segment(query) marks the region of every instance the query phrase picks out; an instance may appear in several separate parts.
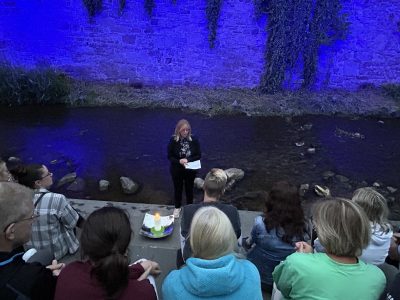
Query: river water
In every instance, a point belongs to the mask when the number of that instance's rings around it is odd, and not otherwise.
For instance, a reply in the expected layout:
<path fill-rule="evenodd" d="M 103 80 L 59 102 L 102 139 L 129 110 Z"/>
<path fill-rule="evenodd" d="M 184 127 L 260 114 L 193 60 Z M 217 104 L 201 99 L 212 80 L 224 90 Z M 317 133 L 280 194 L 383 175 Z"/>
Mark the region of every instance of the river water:
<path fill-rule="evenodd" d="M 400 189 L 400 119 L 387 119 L 371 118 L 353 119 L 331 116 L 306 116 L 290 118 L 270 117 L 247 117 L 243 115 L 236 115 L 209 117 L 205 115 L 189 113 L 177 110 L 149 109 L 131 109 L 124 107 L 80 108 L 66 108 L 62 106 L 26 107 L 0 107 L 0 153 L 1 157 L 16 156 L 27 162 L 39 162 L 47 165 L 54 174 L 55 182 L 67 173 L 74 171 L 86 182 L 85 190 L 78 192 L 67 191 L 67 185 L 53 189 L 72 197 L 117 201 L 171 204 L 173 191 L 169 170 L 169 163 L 166 157 L 166 147 L 177 121 L 186 117 L 191 123 L 193 132 L 200 140 L 203 154 L 202 167 L 198 175 L 203 178 L 210 168 L 239 168 L 245 171 L 245 178 L 222 198 L 243 209 L 261 210 L 263 206 L 255 191 L 268 190 L 274 181 L 287 180 L 296 184 L 325 185 L 329 187 L 333 195 L 349 197 L 355 188 L 377 182 L 381 185 L 380 190 L 391 200 L 392 211 L 397 211 L 399 192 L 389 193 L 388 186 Z M 140 191 L 134 195 L 126 195 L 121 192 L 119 176 L 128 176 L 142 185 Z M 98 182 L 102 178 L 112 182 L 108 192 L 98 192 Z M 327 170 L 338 176 L 323 178 Z M 197 191 L 195 197 L 199 202 L 202 198 L 202 193 Z M 310 191 L 305 196 L 310 199 L 316 196 Z M 308 153 L 307 148 L 315 148 L 315 153 Z"/>

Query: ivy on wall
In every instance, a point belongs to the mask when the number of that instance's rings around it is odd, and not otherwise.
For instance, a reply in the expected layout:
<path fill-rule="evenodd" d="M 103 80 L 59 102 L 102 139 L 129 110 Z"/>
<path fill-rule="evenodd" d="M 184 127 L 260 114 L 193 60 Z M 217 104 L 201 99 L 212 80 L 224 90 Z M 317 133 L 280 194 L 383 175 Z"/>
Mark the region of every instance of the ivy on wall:
<path fill-rule="evenodd" d="M 267 14 L 268 18 L 267 26 L 268 38 L 265 53 L 265 68 L 261 80 L 260 87 L 263 92 L 273 93 L 281 89 L 285 76 L 286 72 L 291 71 L 302 57 L 303 61 L 303 87 L 309 87 L 314 83 L 318 60 L 318 50 L 322 44 L 329 44 L 339 39 L 344 39 L 348 30 L 348 25 L 345 15 L 341 14 L 341 5 L 340 0 L 255 0 L 256 10 L 257 15 Z"/>
<path fill-rule="evenodd" d="M 90 17 L 92 17 L 94 16 L 101 11 L 102 5 L 102 0 L 83 0 L 85 6 L 88 11 Z"/>
<path fill-rule="evenodd" d="M 153 10 L 155 6 L 155 4 L 154 0 L 145 0 L 144 5 L 146 11 L 149 16 L 151 17 L 152 15 Z"/>
<path fill-rule="evenodd" d="M 208 28 L 209 34 L 208 36 L 210 48 L 214 48 L 215 44 L 216 37 L 217 31 L 218 21 L 220 14 L 222 0 L 207 0 L 206 12 L 206 16 L 208 23 Z"/>

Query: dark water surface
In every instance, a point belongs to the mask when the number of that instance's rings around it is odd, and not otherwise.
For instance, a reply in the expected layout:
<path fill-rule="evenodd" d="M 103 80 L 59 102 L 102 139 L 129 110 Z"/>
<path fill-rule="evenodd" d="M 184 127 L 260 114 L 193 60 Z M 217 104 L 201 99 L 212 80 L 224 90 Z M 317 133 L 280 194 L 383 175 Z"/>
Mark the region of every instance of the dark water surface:
<path fill-rule="evenodd" d="M 51 107 L 26 107 L 0 108 L 0 153 L 3 157 L 16 156 L 27 162 L 40 162 L 47 165 L 55 174 L 56 181 L 69 172 L 75 171 L 87 182 L 84 192 L 68 192 L 65 186 L 53 189 L 72 197 L 121 201 L 168 204 L 172 202 L 172 186 L 169 174 L 169 163 L 166 157 L 166 147 L 177 120 L 187 118 L 191 123 L 194 133 L 200 140 L 203 152 L 201 178 L 213 167 L 228 168 L 242 168 L 246 177 L 224 196 L 224 200 L 231 201 L 240 208 L 262 209 L 263 205 L 251 192 L 268 189 L 275 180 L 288 180 L 296 184 L 306 183 L 328 185 L 334 195 L 349 196 L 355 188 L 366 184 L 370 185 L 376 181 L 382 184 L 382 191 L 393 200 L 398 198 L 400 192 L 388 193 L 386 186 L 400 188 L 400 119 L 351 119 L 335 117 L 313 116 L 296 117 L 291 119 L 274 117 L 219 116 L 213 117 L 197 114 L 188 114 L 174 110 L 129 109 L 124 107 L 90 108 L 67 108 L 55 106 Z M 128 176 L 142 184 L 142 189 L 135 195 L 125 195 L 120 191 L 119 176 Z M 322 175 L 326 170 L 348 177 L 348 183 L 335 177 L 325 180 Z M 99 179 L 111 180 L 111 189 L 107 192 L 98 192 Z M 315 154 L 306 153 L 310 144 L 316 148 Z M 296 147 L 295 142 L 304 142 L 304 146 Z M 197 191 L 196 198 L 201 201 L 202 194 Z"/>

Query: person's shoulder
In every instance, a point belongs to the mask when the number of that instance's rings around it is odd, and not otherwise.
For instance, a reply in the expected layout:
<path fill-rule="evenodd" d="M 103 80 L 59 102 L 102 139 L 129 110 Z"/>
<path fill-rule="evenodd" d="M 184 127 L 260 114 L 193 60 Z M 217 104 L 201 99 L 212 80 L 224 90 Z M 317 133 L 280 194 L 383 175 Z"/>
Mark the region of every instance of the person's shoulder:
<path fill-rule="evenodd" d="M 377 278 L 377 280 L 384 281 L 386 282 L 386 278 L 383 272 L 380 268 L 375 265 L 363 262 L 362 260 L 359 260 L 359 264 L 362 265 L 363 271 L 363 272 L 365 275 L 366 276 L 372 276 Z"/>
<path fill-rule="evenodd" d="M 221 210 L 227 213 L 238 213 L 238 211 L 236 207 L 230 204 L 218 201 L 217 200 L 214 204 L 214 206 L 215 206 Z"/>
<path fill-rule="evenodd" d="M 194 203 L 196 204 L 192 204 L 184 205 L 183 208 L 183 213 L 186 214 L 190 214 L 194 213 L 203 206 L 202 203 Z"/>

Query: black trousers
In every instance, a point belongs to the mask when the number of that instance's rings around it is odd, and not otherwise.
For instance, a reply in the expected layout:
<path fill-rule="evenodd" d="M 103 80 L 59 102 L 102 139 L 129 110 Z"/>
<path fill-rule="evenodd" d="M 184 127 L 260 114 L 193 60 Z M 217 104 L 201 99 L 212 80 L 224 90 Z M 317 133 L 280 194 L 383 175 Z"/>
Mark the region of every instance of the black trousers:
<path fill-rule="evenodd" d="M 180 208 L 182 205 L 182 201 L 183 185 L 185 188 L 186 200 L 186 204 L 193 204 L 193 194 L 194 180 L 196 176 L 196 170 L 188 170 L 181 166 L 175 165 L 171 165 L 170 171 L 174 186 L 174 192 L 175 208 Z"/>

